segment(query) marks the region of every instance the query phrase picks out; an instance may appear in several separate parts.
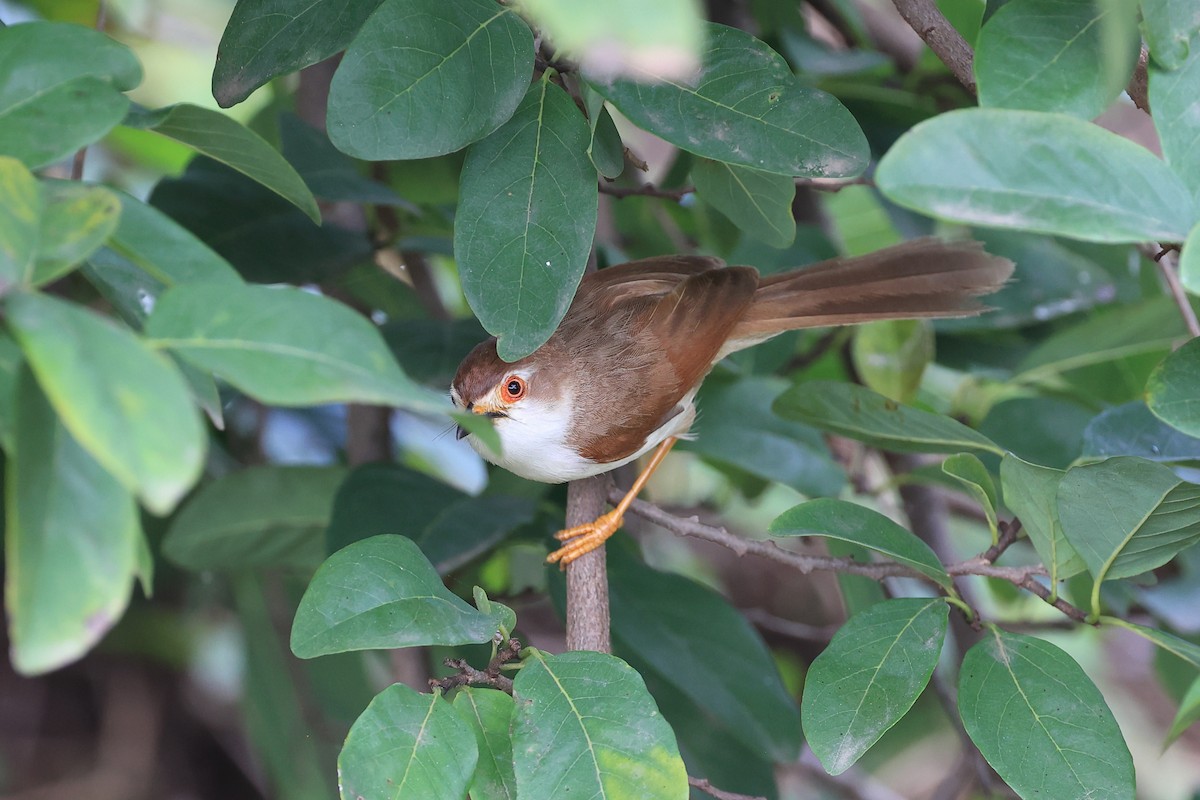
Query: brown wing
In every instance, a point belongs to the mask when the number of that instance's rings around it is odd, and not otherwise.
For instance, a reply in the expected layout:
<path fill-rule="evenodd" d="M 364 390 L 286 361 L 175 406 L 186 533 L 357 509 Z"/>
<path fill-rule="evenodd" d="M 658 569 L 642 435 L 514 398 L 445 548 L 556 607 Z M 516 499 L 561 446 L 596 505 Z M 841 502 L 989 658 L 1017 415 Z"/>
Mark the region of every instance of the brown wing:
<path fill-rule="evenodd" d="M 724 262 L 717 258 L 701 256 L 671 255 L 654 257 L 628 262 L 585 275 L 580 293 L 589 290 L 599 298 L 607 309 L 631 298 L 643 299 L 668 293 L 687 278 L 724 266 Z"/>
<path fill-rule="evenodd" d="M 591 373 L 582 383 L 601 386 L 603 390 L 577 400 L 581 422 L 575 434 L 582 455 L 601 462 L 617 461 L 639 450 L 648 436 L 678 412 L 678 403 L 706 373 L 750 303 L 758 283 L 758 273 L 751 267 L 722 268 L 715 260 L 674 257 L 623 266 L 615 281 L 586 287 L 592 291 L 580 293 L 582 307 L 572 310 L 582 324 L 576 330 L 588 330 L 587 341 L 563 342 L 568 348 L 585 357 L 576 359 L 576 368 Z"/>

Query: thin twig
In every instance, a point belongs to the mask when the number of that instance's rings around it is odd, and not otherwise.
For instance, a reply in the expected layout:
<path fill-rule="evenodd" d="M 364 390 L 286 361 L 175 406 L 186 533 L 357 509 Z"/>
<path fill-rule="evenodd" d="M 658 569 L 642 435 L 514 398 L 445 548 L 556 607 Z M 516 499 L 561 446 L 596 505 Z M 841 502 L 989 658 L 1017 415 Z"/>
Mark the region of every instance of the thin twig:
<path fill-rule="evenodd" d="M 973 95 L 977 93 L 973 70 L 973 52 L 965 40 L 941 12 L 933 0 L 892 0 L 899 14 L 950 70 L 961 84 Z"/>
<path fill-rule="evenodd" d="M 457 687 L 467 685 L 489 686 L 509 694 L 513 693 L 513 681 L 501 672 L 503 665 L 517 658 L 522 646 L 518 639 L 510 639 L 503 647 L 499 648 L 485 670 L 478 670 L 462 659 L 446 659 L 443 664 L 458 671 L 454 674 L 442 679 L 429 679 L 430 688 L 438 688 L 445 692 Z"/>
<path fill-rule="evenodd" d="M 1000 521 L 998 526 L 1000 530 L 998 541 L 982 554 L 981 559 L 989 563 L 994 563 L 1010 546 L 1016 542 L 1022 526 L 1018 518 L 1011 521 Z"/>
<path fill-rule="evenodd" d="M 730 792 L 714 787 L 706 778 L 697 778 L 689 776 L 688 781 L 690 786 L 706 793 L 718 800 L 766 800 L 766 798 L 759 796 L 754 796 Z"/>
<path fill-rule="evenodd" d="M 1177 271 L 1178 257 L 1178 247 L 1159 247 L 1152 244 L 1139 245 L 1139 250 L 1145 255 L 1155 261 L 1174 300 L 1192 338 L 1200 336 L 1200 323 L 1181 282 Z"/>
<path fill-rule="evenodd" d="M 632 196 L 643 196 L 674 200 L 678 202 L 686 195 L 695 191 L 694 187 L 687 186 L 676 189 L 663 189 L 648 183 L 644 184 L 639 187 L 628 187 L 616 186 L 603 181 L 598 184 L 600 193 L 620 199 Z"/>
<path fill-rule="evenodd" d="M 1034 575 L 1029 575 L 1019 582 L 1013 582 L 1018 586 L 1034 594 L 1070 618 L 1078 622 L 1094 625 L 1098 623 L 1090 622 L 1086 613 L 1059 597 L 1052 597 L 1050 590 L 1035 579 Z"/>

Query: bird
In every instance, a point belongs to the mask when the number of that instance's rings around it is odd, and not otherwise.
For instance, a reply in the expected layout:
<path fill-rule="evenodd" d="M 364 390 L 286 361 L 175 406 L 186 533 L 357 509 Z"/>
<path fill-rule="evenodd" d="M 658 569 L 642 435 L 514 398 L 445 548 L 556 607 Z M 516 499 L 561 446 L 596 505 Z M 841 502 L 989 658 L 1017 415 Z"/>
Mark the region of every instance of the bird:
<path fill-rule="evenodd" d="M 637 260 L 585 274 L 562 321 L 546 342 L 529 355 L 510 363 L 499 358 L 494 336 L 480 343 L 460 363 L 449 391 L 457 409 L 491 418 L 501 445 L 499 453 L 460 426 L 456 433 L 486 460 L 527 479 L 548 483 L 568 482 L 607 472 L 654 452 L 620 503 L 591 523 L 566 528 L 556 535 L 562 546 L 546 558 L 562 567 L 597 548 L 620 528 L 624 514 L 676 441 L 686 435 L 697 414 L 696 395 L 706 376 L 722 358 L 790 330 L 882 320 L 973 316 L 988 309 L 976 298 L 996 291 L 1010 278 L 1014 265 L 1010 260 L 987 253 L 979 242 L 924 237 L 855 257 L 841 257 L 766 277 L 750 266 L 727 266 L 721 259 L 698 255 L 668 255 Z"/>

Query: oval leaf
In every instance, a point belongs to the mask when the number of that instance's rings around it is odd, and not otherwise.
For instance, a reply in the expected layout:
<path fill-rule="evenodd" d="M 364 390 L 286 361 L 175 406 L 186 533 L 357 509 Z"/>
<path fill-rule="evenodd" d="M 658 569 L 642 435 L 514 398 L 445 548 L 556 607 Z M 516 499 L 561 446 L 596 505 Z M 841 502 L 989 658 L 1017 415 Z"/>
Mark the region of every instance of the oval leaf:
<path fill-rule="evenodd" d="M 588 81 L 628 118 L 651 133 L 700 156 L 787 176 L 846 177 L 860 174 L 866 166 L 869 155 L 866 139 L 854 118 L 833 96 L 800 84 L 783 58 L 761 41 L 740 30 L 710 23 L 707 29 L 708 42 L 702 68 L 692 80 L 682 82 L 664 77 L 660 71 L 642 70 L 635 80 L 609 80 L 594 78 Z"/>
<path fill-rule="evenodd" d="M 5 309 L 10 327 L 45 392 L 71 434 L 128 489 L 135 492 L 150 510 L 160 515 L 170 511 L 200 475 L 207 441 L 186 385 L 177 368 L 166 358 L 148 348 L 131 332 L 77 305 L 41 294 L 20 293 L 10 297 Z"/>
<path fill-rule="evenodd" d="M 489 642 L 498 629 L 496 619 L 475 609 L 446 589 L 433 567 L 413 542 L 401 536 L 381 535 L 352 544 L 329 557 L 316 572 L 299 605 L 291 633 L 291 650 L 301 659 L 345 651 L 440 644 L 453 645 Z"/>
<path fill-rule="evenodd" d="M 564 316 L 584 271 L 595 229 L 598 194 L 595 172 L 586 154 L 590 141 L 589 127 L 567 93 L 546 79 L 534 84 L 509 122 L 470 149 L 462 170 L 459 206 L 455 223 L 454 249 L 466 297 L 485 328 L 496 337 L 499 356 L 511 362 L 529 354 L 548 339 Z"/>
<path fill-rule="evenodd" d="M 185 228 L 157 209 L 124 193 L 117 193 L 122 205 L 118 227 L 108 242 L 109 247 L 164 286 L 205 281 L 240 282 L 240 277 L 230 264 Z"/>
<path fill-rule="evenodd" d="M 938 453 L 959 450 L 970 450 L 1003 455 L 1004 450 L 986 437 L 950 417 L 925 411 L 899 404 L 863 387 L 842 382 L 818 380 L 795 385 L 776 400 L 773 408 L 780 416 L 801 421 L 823 430 L 867 443 L 893 452 L 927 452 Z"/>
<path fill-rule="evenodd" d="M 1147 405 L 1156 416 L 1179 431 L 1194 437 L 1200 437 L 1200 339 L 1194 338 L 1172 353 L 1155 369 L 1147 382 L 1146 389 Z"/>
<path fill-rule="evenodd" d="M 768 532 L 775 536 L 821 536 L 858 544 L 880 553 L 925 575 L 941 586 L 951 590 L 952 581 L 931 548 L 906 529 L 879 513 L 860 505 L 845 501 L 823 498 L 800 504 L 778 516 L 768 527 Z"/>
<path fill-rule="evenodd" d="M 1190 38 L 1200 30 L 1200 7 L 1190 0 L 1143 0 L 1140 4 L 1143 17 L 1142 29 L 1155 61 L 1169 70 L 1179 66 L 1191 53 Z"/>
<path fill-rule="evenodd" d="M 533 67 L 534 45 L 531 30 L 509 7 L 485 0 L 386 0 L 370 17 L 345 54 L 330 86 L 328 129 L 331 141 L 343 152 L 368 161 L 427 158 L 453 152 L 488 135 L 511 116 L 525 94 Z"/>
<path fill-rule="evenodd" d="M 309 0 L 300 4 L 290 0 L 239 0 L 227 24 L 218 47 L 212 79 L 213 96 L 223 108 L 243 101 L 255 90 L 277 76 L 296 71 L 328 58 L 346 47 L 381 0 Z"/>
<path fill-rule="evenodd" d="M 1092 798 L 1096 800 L 1131 800 L 1136 794 L 1133 761 L 1112 714 L 1099 691 L 1075 661 L 1058 647 L 1037 638 L 992 629 L 987 637 L 969 650 L 961 666 L 958 705 L 967 732 L 997 774 L 1023 798 Z"/>
<path fill-rule="evenodd" d="M 516 800 L 516 789 L 510 728 L 515 706 L 512 696 L 501 691 L 476 687 L 464 687 L 454 696 L 453 705 L 474 732 L 479 756 L 474 776 L 470 786 L 471 800 Z"/>
<path fill-rule="evenodd" d="M 1035 549 L 1049 570 L 1052 583 L 1067 579 L 1086 569 L 1086 564 L 1064 535 L 1058 514 L 1057 493 L 1064 471 L 1028 463 L 1010 453 L 1003 458 L 1000 470 L 1005 505 L 1017 516 Z"/>
<path fill-rule="evenodd" d="M 795 181 L 789 177 L 707 159 L 697 159 L 691 172 L 698 197 L 717 209 L 748 235 L 776 248 L 787 248 L 795 239 L 796 225 L 792 212 L 792 201 L 795 195 Z"/>
<path fill-rule="evenodd" d="M 927 320 L 882 320 L 855 326 L 851 346 L 851 354 L 857 372 L 867 387 L 897 402 L 909 402 L 916 396 L 926 367 L 934 358 L 934 332 L 932 324 Z"/>
<path fill-rule="evenodd" d="M 339 302 L 295 288 L 221 284 L 191 284 L 174 287 L 161 295 L 145 329 L 159 346 L 168 347 L 203 369 L 211 371 L 245 393 L 270 405 L 297 406 L 341 402 L 379 403 L 423 410 L 446 410 L 446 404 L 405 377 L 372 323 Z"/>
<path fill-rule="evenodd" d="M 1095 242 L 1183 241 L 1197 216 L 1191 194 L 1174 172 L 1145 148 L 1085 121 L 1051 113 L 994 109 L 966 109 L 940 115 L 918 125 L 903 135 L 881 160 L 876 175 L 877 186 L 894 203 L 950 221 L 1047 233 Z M 1021 142 L 1020 157 L 1014 157 L 1012 142 Z"/>
<path fill-rule="evenodd" d="M 47 283 L 66 274 L 100 247 L 117 228 L 121 205 L 116 195 L 105 188 L 64 182 L 51 182 L 44 187 L 46 201 L 40 224 L 40 243 L 30 279 L 34 286 Z"/>
<path fill-rule="evenodd" d="M 434 798 L 461 800 L 466 797 L 478 756 L 475 738 L 470 727 L 440 694 L 421 694 L 402 684 L 394 684 L 378 694 L 351 727 L 338 758 L 339 789 L 342 800 L 362 800 L 366 798 L 386 798 L 390 800 L 427 800 Z"/>
<path fill-rule="evenodd" d="M 76 660 L 91 648 L 120 618 L 130 597 L 137 550 L 142 537 L 137 508 L 132 496 L 65 431 L 28 369 L 18 379 L 16 407 L 15 449 L 9 449 L 6 466 L 5 603 L 8 615 L 13 667 L 24 676 L 44 673 Z"/>
<path fill-rule="evenodd" d="M 1148 96 L 1153 112 L 1154 125 L 1159 137 L 1164 159 L 1196 195 L 1200 190 L 1200 122 L 1197 118 L 1197 86 L 1200 81 L 1200 46 L 1194 46 L 1179 66 L 1169 71 L 1153 65 L 1149 72 Z"/>
<path fill-rule="evenodd" d="M 687 775 L 672 730 L 663 719 L 639 675 L 625 663 L 609 655 L 584 651 L 550 656 L 534 650 L 514 680 L 515 711 L 512 730 L 514 764 L 519 796 L 533 798 L 559 797 L 563 786 L 582 797 L 635 797 L 639 800 L 685 800 L 689 795 Z"/>
<path fill-rule="evenodd" d="M 820 655 L 813 662 L 805 679 L 802 709 L 804 736 L 828 773 L 838 776 L 856 762 L 878 739 L 908 712 L 927 684 L 938 661 L 947 629 L 948 606 L 941 598 L 885 600 L 850 618 Z"/>
<path fill-rule="evenodd" d="M 998 534 L 998 525 L 996 509 L 998 503 L 994 484 L 988 471 L 978 457 L 966 452 L 948 457 L 942 464 L 943 472 L 955 479 L 982 508 L 987 519 L 995 543 Z"/>
<path fill-rule="evenodd" d="M 6 293 L 14 286 L 27 283 L 38 251 L 40 222 L 45 202 L 42 187 L 27 168 L 16 158 L 0 156 L 0 294 Z"/>
<path fill-rule="evenodd" d="M 298 566 L 315 568 L 325 557 L 325 535 L 335 495 L 346 474 L 344 468 L 260 466 L 230 473 L 206 485 L 190 499 L 173 519 L 162 543 L 163 556 L 189 570 L 227 569 L 236 570 L 267 566 Z"/>

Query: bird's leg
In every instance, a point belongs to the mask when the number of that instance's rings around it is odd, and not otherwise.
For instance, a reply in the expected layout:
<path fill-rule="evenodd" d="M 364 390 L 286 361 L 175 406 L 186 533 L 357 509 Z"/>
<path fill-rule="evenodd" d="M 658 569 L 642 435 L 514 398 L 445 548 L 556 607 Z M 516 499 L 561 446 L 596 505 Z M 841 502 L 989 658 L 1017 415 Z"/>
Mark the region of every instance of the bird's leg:
<path fill-rule="evenodd" d="M 647 465 L 637 478 L 630 489 L 613 510 L 602 515 L 594 521 L 563 530 L 555 534 L 558 540 L 564 542 L 564 546 L 547 556 L 547 563 L 558 563 L 563 567 L 585 554 L 599 547 L 619 529 L 622 523 L 624 514 L 676 441 L 676 437 L 669 437 L 658 446 Z"/>

